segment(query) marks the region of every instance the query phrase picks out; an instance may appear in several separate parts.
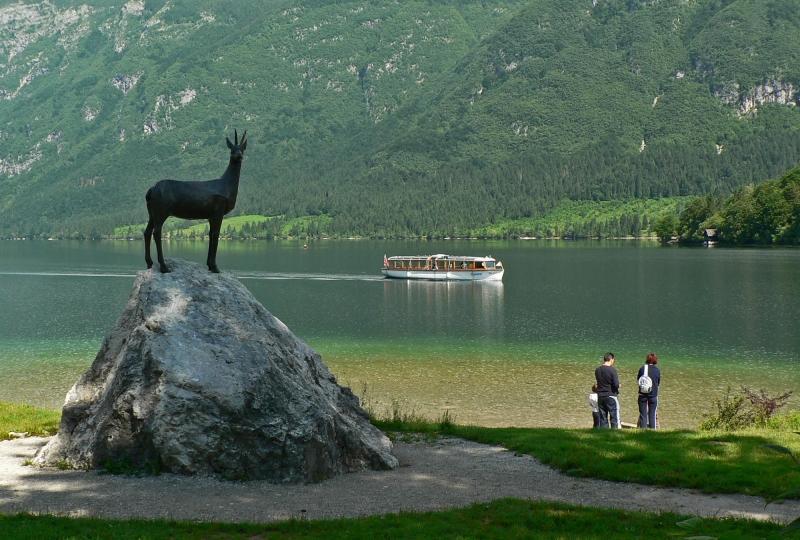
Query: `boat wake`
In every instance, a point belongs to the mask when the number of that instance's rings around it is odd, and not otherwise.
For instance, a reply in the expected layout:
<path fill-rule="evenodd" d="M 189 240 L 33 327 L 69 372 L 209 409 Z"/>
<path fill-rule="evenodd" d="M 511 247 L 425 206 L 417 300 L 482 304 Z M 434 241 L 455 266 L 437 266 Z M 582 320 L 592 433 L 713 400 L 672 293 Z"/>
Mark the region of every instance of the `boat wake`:
<path fill-rule="evenodd" d="M 73 272 L 0 272 L 0 275 L 13 276 L 28 276 L 61 277 L 135 277 L 135 274 L 103 272 L 88 272 L 77 271 Z"/>
<path fill-rule="evenodd" d="M 270 272 L 233 272 L 237 278 L 245 280 L 249 279 L 260 280 L 304 280 L 327 281 L 385 281 L 384 276 L 380 275 L 354 274 L 333 274 L 311 273 L 292 273 Z"/>

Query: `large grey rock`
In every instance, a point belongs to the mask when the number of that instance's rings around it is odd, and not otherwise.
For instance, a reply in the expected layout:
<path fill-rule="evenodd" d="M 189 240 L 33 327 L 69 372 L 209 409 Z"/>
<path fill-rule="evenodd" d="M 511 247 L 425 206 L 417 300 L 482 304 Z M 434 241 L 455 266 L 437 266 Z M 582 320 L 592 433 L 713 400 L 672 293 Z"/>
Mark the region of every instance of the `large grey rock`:
<path fill-rule="evenodd" d="M 389 439 L 373 426 L 350 390 L 339 386 L 317 353 L 296 337 L 282 322 L 268 312 L 239 281 L 227 274 L 211 274 L 204 267 L 184 261 L 171 260 L 172 273 L 162 274 L 149 270 L 138 274 L 125 310 L 105 340 L 92 365 L 67 394 L 59 433 L 34 459 L 41 466 L 67 462 L 73 466 L 93 468 L 115 463 L 186 474 L 211 474 L 233 479 L 265 479 L 276 482 L 318 481 L 337 474 L 366 468 L 389 469 L 398 466 Z"/>

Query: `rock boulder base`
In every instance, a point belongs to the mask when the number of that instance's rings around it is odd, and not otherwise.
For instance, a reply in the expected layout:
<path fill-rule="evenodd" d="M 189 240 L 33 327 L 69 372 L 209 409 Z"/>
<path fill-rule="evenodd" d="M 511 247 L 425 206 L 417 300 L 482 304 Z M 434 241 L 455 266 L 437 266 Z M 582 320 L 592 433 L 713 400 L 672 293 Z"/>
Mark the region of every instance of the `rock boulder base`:
<path fill-rule="evenodd" d="M 215 475 L 230 479 L 264 479 L 278 483 L 318 481 L 340 473 L 365 469 L 390 469 L 398 466 L 389 439 L 371 424 L 350 389 L 340 387 L 317 353 L 296 337 L 282 322 L 267 311 L 240 282 L 228 274 L 213 274 L 196 264 L 172 259 L 172 273 L 162 274 L 150 270 L 138 273 L 128 302 L 116 326 L 105 339 L 92 365 L 67 394 L 59 433 L 33 460 L 39 465 L 52 465 L 66 461 L 74 467 L 94 468 L 117 464 L 184 474 Z"/>

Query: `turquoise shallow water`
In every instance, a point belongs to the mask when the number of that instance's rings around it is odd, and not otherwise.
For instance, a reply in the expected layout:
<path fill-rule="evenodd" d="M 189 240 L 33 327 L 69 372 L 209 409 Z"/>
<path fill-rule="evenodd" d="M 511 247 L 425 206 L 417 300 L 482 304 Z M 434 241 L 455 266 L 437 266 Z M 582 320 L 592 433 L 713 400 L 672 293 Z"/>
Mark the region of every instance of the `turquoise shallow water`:
<path fill-rule="evenodd" d="M 633 421 L 635 372 L 647 352 L 654 349 L 661 357 L 665 381 L 660 412 L 663 426 L 693 426 L 727 386 L 750 385 L 776 391 L 800 388 L 800 249 L 673 249 L 640 242 L 420 242 L 320 241 L 304 249 L 298 242 L 228 242 L 220 247 L 219 266 L 238 275 L 257 298 L 301 337 L 318 350 L 340 380 L 361 392 L 365 386 L 371 403 L 379 409 L 398 399 L 406 407 L 434 417 L 449 408 L 459 421 L 495 425 L 585 425 L 588 414 L 584 402 L 599 356 L 608 349 L 617 353 L 623 384 L 623 419 Z M 143 268 L 141 242 L 0 242 L 0 345 L 0 399 L 59 407 L 68 388 L 87 366 L 125 303 L 135 272 Z M 435 283 L 383 280 L 378 272 L 383 255 L 436 252 L 497 256 L 508 268 L 503 284 Z M 201 242 L 171 242 L 166 245 L 167 255 L 204 261 L 206 245 Z"/>

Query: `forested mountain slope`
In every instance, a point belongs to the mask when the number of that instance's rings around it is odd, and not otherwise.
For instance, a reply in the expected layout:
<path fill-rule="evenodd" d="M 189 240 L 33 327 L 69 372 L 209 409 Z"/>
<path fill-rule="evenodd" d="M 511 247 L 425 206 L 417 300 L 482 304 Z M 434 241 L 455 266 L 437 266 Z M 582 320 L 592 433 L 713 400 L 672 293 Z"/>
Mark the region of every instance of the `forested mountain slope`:
<path fill-rule="evenodd" d="M 250 135 L 237 212 L 292 216 L 325 214 L 329 232 L 344 234 L 462 234 L 500 220 L 540 215 L 563 199 L 609 200 L 726 192 L 747 183 L 774 176 L 800 161 L 800 11 L 795 0 L 665 0 L 320 2 L 94 0 L 78 2 L 0 2 L 0 235 L 108 233 L 117 225 L 144 221 L 143 192 L 158 178 L 213 178 L 226 167 L 225 133 L 247 129 Z"/>

